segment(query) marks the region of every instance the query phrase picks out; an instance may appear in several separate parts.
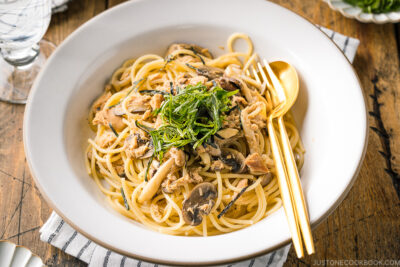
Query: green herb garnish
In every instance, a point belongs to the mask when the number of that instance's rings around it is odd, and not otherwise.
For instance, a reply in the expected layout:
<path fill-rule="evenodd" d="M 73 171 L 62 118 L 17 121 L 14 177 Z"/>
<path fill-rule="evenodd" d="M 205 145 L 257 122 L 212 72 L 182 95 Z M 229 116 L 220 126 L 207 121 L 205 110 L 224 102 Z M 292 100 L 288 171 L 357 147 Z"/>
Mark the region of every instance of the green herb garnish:
<path fill-rule="evenodd" d="M 165 100 L 160 108 L 154 111 L 155 115 L 160 115 L 163 120 L 164 124 L 156 130 L 151 130 L 138 123 L 135 124 L 140 128 L 148 132 L 151 137 L 154 148 L 154 155 L 161 161 L 165 152 L 174 147 L 179 148 L 189 144 L 193 146 L 194 149 L 206 142 L 221 128 L 224 118 L 224 113 L 230 110 L 231 103 L 230 98 L 239 91 L 229 92 L 217 86 L 209 90 L 205 85 L 200 83 L 194 86 L 190 85 L 183 89 L 179 90 L 176 95 L 171 95 L 165 96 Z"/>
<path fill-rule="evenodd" d="M 124 205 L 127 210 L 130 210 L 130 208 L 127 201 L 123 188 L 121 187 L 120 189 L 122 197 L 123 197 Z"/>
<path fill-rule="evenodd" d="M 394 11 L 399 11 L 400 9 L 400 0 L 343 0 L 346 2 L 354 6 L 357 6 L 361 8 L 363 12 L 369 13 L 373 13 L 377 14 L 380 13 L 384 13 Z"/>

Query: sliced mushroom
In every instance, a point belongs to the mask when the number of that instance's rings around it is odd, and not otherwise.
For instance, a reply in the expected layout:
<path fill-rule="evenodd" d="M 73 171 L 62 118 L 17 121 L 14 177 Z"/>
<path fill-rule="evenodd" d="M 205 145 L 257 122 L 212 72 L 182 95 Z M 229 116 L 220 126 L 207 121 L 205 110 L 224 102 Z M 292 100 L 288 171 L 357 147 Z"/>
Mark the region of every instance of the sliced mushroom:
<path fill-rule="evenodd" d="M 262 187 L 263 187 L 267 185 L 271 182 L 272 178 L 272 173 L 270 172 L 266 174 L 259 177 L 260 180 L 261 178 L 261 183 L 260 183 Z"/>
<path fill-rule="evenodd" d="M 233 91 L 242 89 L 239 81 L 233 78 L 227 77 L 222 77 L 217 79 L 216 78 L 216 82 L 220 85 L 220 87 L 228 91 Z"/>
<path fill-rule="evenodd" d="M 213 80 L 218 78 L 222 76 L 224 72 L 223 71 L 222 69 L 205 65 L 197 68 L 196 69 L 196 73 L 199 75 L 207 77 L 209 80 Z"/>
<path fill-rule="evenodd" d="M 201 55 L 209 58 L 213 58 L 211 54 L 208 50 L 208 49 L 202 47 L 194 44 L 176 43 L 170 45 L 167 51 L 167 55 L 169 55 L 173 53 L 174 51 L 183 49 L 187 50 L 191 50 L 195 53 L 201 54 Z"/>
<path fill-rule="evenodd" d="M 239 130 L 234 128 L 224 128 L 226 129 L 219 130 L 216 135 L 218 137 L 222 137 L 223 139 L 227 139 L 231 138 L 235 136 L 239 133 Z"/>
<path fill-rule="evenodd" d="M 139 93 L 133 93 L 129 96 L 129 100 L 127 102 L 126 107 L 129 112 L 134 113 L 139 113 L 144 112 L 151 109 L 150 100 L 151 102 L 152 97 L 148 95 L 143 95 Z"/>
<path fill-rule="evenodd" d="M 212 209 L 215 204 L 215 200 L 217 196 L 217 191 L 215 187 L 212 183 L 205 182 L 198 185 L 194 187 L 189 196 L 183 203 L 183 209 L 182 207 L 183 217 L 184 221 L 188 224 L 194 226 L 199 225 L 202 221 L 204 215 L 208 215 Z"/>
<path fill-rule="evenodd" d="M 147 150 L 147 152 L 141 156 L 137 157 L 139 159 L 143 159 L 150 158 L 154 153 L 154 148 L 149 148 L 149 150 Z"/>
<path fill-rule="evenodd" d="M 217 144 L 215 143 L 214 143 L 211 145 L 203 143 L 203 145 L 196 148 L 196 152 L 200 154 L 201 153 L 207 153 L 211 155 L 212 156 L 220 156 L 221 154 L 221 150 Z"/>
<path fill-rule="evenodd" d="M 220 160 L 216 160 L 211 164 L 210 169 L 213 171 L 220 171 L 224 169 L 225 169 L 226 165 Z"/>
<path fill-rule="evenodd" d="M 234 149 L 230 148 L 223 148 L 222 153 L 220 159 L 223 163 L 231 167 L 232 168 L 232 172 L 237 173 L 241 173 L 245 170 L 246 166 L 244 162 L 245 162 L 245 158 L 242 153 Z"/>
<path fill-rule="evenodd" d="M 176 161 L 172 158 L 170 158 L 160 166 L 160 167 L 155 174 L 151 179 L 145 186 L 138 199 L 139 204 L 140 203 L 144 203 L 143 202 L 151 199 L 156 193 L 161 183 L 173 167 Z"/>

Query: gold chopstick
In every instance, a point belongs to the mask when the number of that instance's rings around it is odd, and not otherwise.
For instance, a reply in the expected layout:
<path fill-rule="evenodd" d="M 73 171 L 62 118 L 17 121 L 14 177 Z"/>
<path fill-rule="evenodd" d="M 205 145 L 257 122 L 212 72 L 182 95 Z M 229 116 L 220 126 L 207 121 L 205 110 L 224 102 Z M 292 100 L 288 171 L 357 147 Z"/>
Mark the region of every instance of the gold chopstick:
<path fill-rule="evenodd" d="M 295 208 L 293 205 L 291 193 L 289 187 L 287 176 L 286 169 L 284 165 L 281 151 L 277 137 L 275 131 L 273 123 L 273 119 L 270 115 L 267 124 L 268 131 L 269 133 L 272 153 L 276 167 L 276 169 L 279 186 L 288 223 L 296 253 L 298 258 L 302 258 L 304 255 L 302 244 L 301 234 L 297 217 L 295 212 Z"/>

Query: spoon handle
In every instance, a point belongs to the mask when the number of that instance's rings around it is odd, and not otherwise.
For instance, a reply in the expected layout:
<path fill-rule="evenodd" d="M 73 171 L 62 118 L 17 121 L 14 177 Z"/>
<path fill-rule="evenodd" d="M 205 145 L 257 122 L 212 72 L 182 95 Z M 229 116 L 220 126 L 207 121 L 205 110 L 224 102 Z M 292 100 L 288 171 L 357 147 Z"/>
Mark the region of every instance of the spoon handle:
<path fill-rule="evenodd" d="M 270 137 L 271 148 L 276 168 L 277 176 L 280 190 L 287 219 L 293 242 L 296 252 L 298 258 L 302 258 L 304 255 L 302 244 L 301 234 L 297 218 L 295 215 L 295 208 L 293 205 L 293 201 L 289 187 L 286 170 L 284 165 L 281 151 L 272 120 L 271 116 L 267 123 L 268 132 Z"/>
<path fill-rule="evenodd" d="M 278 119 L 278 125 L 280 133 L 280 137 L 285 161 L 286 169 L 288 174 L 290 187 L 292 192 L 292 196 L 300 225 L 306 249 L 309 255 L 313 254 L 315 251 L 309 220 L 307 209 L 302 188 L 297 167 L 295 161 L 290 143 L 282 115 Z"/>

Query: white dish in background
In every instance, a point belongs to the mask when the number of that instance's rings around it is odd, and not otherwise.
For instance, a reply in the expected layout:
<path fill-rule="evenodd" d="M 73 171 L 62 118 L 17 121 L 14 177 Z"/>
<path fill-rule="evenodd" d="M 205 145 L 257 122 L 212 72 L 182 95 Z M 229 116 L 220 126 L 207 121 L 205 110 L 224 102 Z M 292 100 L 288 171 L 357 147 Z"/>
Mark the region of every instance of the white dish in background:
<path fill-rule="evenodd" d="M 362 162 L 367 142 L 367 128 L 366 111 L 363 94 L 357 77 L 350 63 L 332 41 L 316 27 L 306 20 L 286 9 L 264 0 L 205 0 L 201 1 L 189 0 L 135 0 L 119 5 L 90 20 L 68 37 L 54 53 L 34 84 L 26 109 L 24 124 L 24 141 L 26 154 L 34 178 L 43 195 L 55 210 L 75 229 L 100 245 L 120 253 L 147 261 L 177 265 L 208 264 L 226 263 L 260 255 L 280 247 L 291 240 L 283 208 L 251 227 L 230 233 L 211 237 L 189 237 L 165 235 L 150 230 L 138 223 L 122 216 L 111 208 L 91 177 L 86 172 L 84 164 L 84 151 L 88 137 L 93 135 L 86 122 L 90 104 L 102 92 L 104 85 L 114 71 L 126 59 L 148 53 L 164 54 L 168 45 L 175 41 L 184 41 L 198 44 L 211 49 L 215 55 L 223 52 L 217 47 L 225 44 L 228 36 L 234 32 L 243 32 L 251 37 L 259 54 L 270 61 L 281 60 L 289 62 L 297 69 L 300 79 L 300 94 L 293 110 L 306 149 L 305 164 L 301 172 L 303 186 L 309 209 L 311 222 L 314 226 L 322 221 L 338 206 L 352 186 Z"/>
<path fill-rule="evenodd" d="M 28 248 L 22 246 L 18 246 L 8 241 L 0 241 L 0 266 L 5 267 L 40 267 L 45 266 L 42 260 L 38 256 L 33 254 Z"/>
<path fill-rule="evenodd" d="M 370 23 L 368 22 L 379 24 L 400 22 L 400 11 L 376 14 L 367 13 L 363 12 L 361 8 L 351 5 L 342 0 L 324 0 L 332 9 L 340 12 L 344 16 L 348 18 L 356 19 L 360 21 L 366 23 Z"/>

